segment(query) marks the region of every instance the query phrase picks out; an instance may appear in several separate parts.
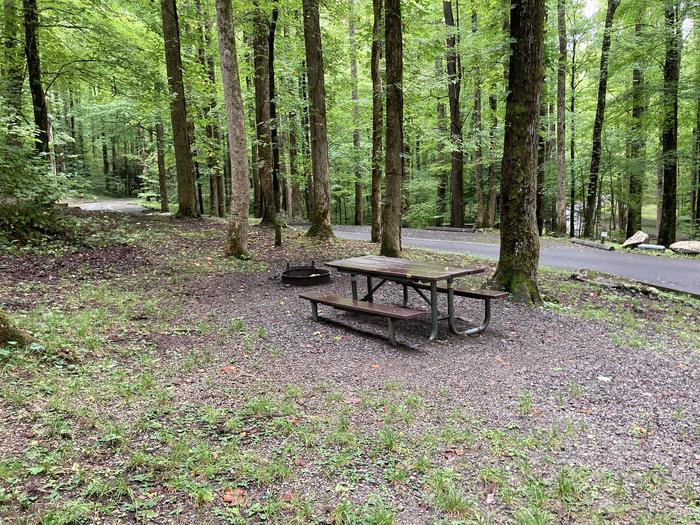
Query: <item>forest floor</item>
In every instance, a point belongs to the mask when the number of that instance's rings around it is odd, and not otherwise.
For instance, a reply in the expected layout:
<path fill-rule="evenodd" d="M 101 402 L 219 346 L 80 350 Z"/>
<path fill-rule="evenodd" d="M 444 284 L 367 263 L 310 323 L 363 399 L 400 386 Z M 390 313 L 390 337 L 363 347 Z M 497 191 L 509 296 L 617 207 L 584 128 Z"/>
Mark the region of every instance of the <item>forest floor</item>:
<path fill-rule="evenodd" d="M 504 301 L 494 305 L 492 326 L 481 337 L 454 337 L 443 325 L 440 340 L 428 343 L 429 319 L 397 326 L 398 349 L 387 345 L 383 321 L 323 310 L 334 322 L 312 323 L 309 305 L 275 278 L 287 261 L 302 262 L 376 252 L 376 245 L 347 240 L 313 244 L 292 228 L 285 232 L 285 248 L 273 248 L 272 232 L 255 226 L 251 233 L 252 260 L 239 262 L 220 255 L 226 227 L 213 222 L 75 211 L 90 245 L 20 255 L 0 253 L 0 304 L 42 342 L 27 349 L 0 347 L 0 523 L 269 523 L 288 524 L 607 523 L 688 524 L 700 521 L 700 301 L 669 294 L 602 288 L 573 279 L 567 272 L 543 271 L 540 275 L 545 307 L 532 308 Z M 409 249 L 406 257 L 493 267 L 493 261 Z M 459 300 L 461 311 L 477 323 L 482 310 L 477 301 Z M 350 279 L 338 274 L 324 289 L 349 295 Z M 401 292 L 385 287 L 376 300 L 397 303 Z"/>

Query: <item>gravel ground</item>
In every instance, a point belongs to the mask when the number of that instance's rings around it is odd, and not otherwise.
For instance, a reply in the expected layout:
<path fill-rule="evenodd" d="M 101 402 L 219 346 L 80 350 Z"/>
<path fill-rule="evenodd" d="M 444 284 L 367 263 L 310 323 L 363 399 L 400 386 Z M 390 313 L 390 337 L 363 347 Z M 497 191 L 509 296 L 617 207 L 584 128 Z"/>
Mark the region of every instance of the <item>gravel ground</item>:
<path fill-rule="evenodd" d="M 142 304 L 131 311 L 129 325 L 107 335 L 104 353 L 131 371 L 144 366 L 129 349 L 147 349 L 159 388 L 174 392 L 171 416 L 153 416 L 156 421 L 192 432 L 201 428 L 187 425 L 189 414 L 202 408 L 233 416 L 257 400 L 271 398 L 278 408 L 252 417 L 238 436 L 244 449 L 269 461 L 286 453 L 294 472 L 271 483 L 247 481 L 228 472 L 208 478 L 216 498 L 202 507 L 168 482 L 161 487 L 167 494 L 146 522 L 167 523 L 169 506 L 176 506 L 180 523 L 232 523 L 229 497 L 221 504 L 219 493 L 229 486 L 244 487 L 246 503 L 233 502 L 243 523 L 262 522 L 254 503 L 277 498 L 290 508 L 265 519 L 277 523 L 373 523 L 366 503 L 379 494 L 394 516 L 392 523 L 603 523 L 693 523 L 700 515 L 700 375 L 696 343 L 653 328 L 671 310 L 692 325 L 700 321 L 690 308 L 627 292 L 602 292 L 579 282 L 570 289 L 564 276 L 543 275 L 544 294 L 561 308 L 533 308 L 504 301 L 495 302 L 490 329 L 476 337 L 454 336 L 443 322 L 438 342 L 429 343 L 429 318 L 397 323 L 398 348 L 386 344 L 384 321 L 319 307 L 323 322 L 313 323 L 308 303 L 298 298 L 300 290 L 282 285 L 275 277 L 288 261 L 323 261 L 375 250 L 370 244 L 346 241 L 314 245 L 290 230 L 283 249 L 273 249 L 269 231 L 254 227 L 251 237 L 255 261 L 234 267 L 218 255 L 224 228 L 218 224 L 138 217 L 124 220 L 134 230 L 146 223 L 158 233 L 157 240 L 61 256 L 0 256 L 0 300 L 16 315 L 53 305 L 70 311 L 75 282 L 95 283 L 158 300 L 158 311 L 173 313 L 167 324 Z M 0 424 L 14 435 L 0 446 L 0 461 L 21 457 L 43 433 L 34 410 L 13 412 L 6 393 L 0 400 Z M 609 318 L 582 319 L 580 314 L 593 306 L 618 306 L 648 322 L 636 329 L 648 339 L 662 342 L 659 346 L 619 344 L 619 327 Z M 51 500 L 40 475 L 17 483 L 39 495 L 32 505 L 0 497 L 0 518 L 4 500 L 11 520 L 29 516 Z M 123 405 L 114 401 L 95 409 L 102 417 L 135 421 L 147 410 L 146 402 Z M 435 479 L 437 475 L 456 476 L 454 482 L 469 503 L 465 511 Z M 79 460 L 97 469 L 117 469 L 118 458 L 87 454 Z M 96 522 L 143 522 L 136 512 L 121 507 Z M 458 299 L 460 314 L 478 324 L 482 312 L 480 302 Z M 332 284 L 314 288 L 349 296 L 350 278 L 334 273 Z M 387 285 L 374 296 L 376 302 L 400 303 L 401 289 Z M 284 417 L 299 429 L 288 434 L 271 432 L 267 423 Z M 17 363 L 5 365 L 3 378 L 31 383 Z M 342 501 L 352 502 L 356 518 L 341 521 Z M 94 431 L 80 428 L 72 439 L 95 443 Z M 135 444 L 160 450 L 146 434 L 132 437 Z M 208 356 L 186 369 L 195 349 L 208 349 Z M 544 487 L 543 502 L 529 493 L 532 486 Z M 306 427 L 313 428 L 311 443 L 300 447 Z M 296 507 L 300 500 L 310 507 L 307 517 Z M 573 480 L 570 497 L 565 490 L 566 473 Z M 391 479 L 399 465 L 407 477 Z M 410 307 L 423 308 L 419 298 L 412 296 Z M 427 469 L 418 468 L 422 455 L 429 458 Z M 5 495 L 17 488 L 8 481 Z M 394 432 L 399 445 L 387 443 Z M 295 409 L 286 416 L 285 402 Z"/>

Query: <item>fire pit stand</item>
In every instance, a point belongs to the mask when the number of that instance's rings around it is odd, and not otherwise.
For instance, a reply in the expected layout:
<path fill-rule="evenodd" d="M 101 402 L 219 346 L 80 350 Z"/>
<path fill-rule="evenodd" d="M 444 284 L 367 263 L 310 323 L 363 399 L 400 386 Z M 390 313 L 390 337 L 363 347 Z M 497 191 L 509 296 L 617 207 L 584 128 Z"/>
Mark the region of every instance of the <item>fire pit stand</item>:
<path fill-rule="evenodd" d="M 290 266 L 288 262 L 286 270 L 282 272 L 281 277 L 282 283 L 297 286 L 310 286 L 331 283 L 330 272 L 328 269 L 316 268 L 313 260 L 310 265 L 302 266 Z"/>

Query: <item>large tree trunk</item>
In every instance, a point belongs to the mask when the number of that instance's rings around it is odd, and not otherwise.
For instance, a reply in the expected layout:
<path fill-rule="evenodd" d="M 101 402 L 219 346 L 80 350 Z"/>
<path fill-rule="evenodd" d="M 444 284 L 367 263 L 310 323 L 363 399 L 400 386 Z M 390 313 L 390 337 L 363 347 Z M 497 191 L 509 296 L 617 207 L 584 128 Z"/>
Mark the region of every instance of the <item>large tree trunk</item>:
<path fill-rule="evenodd" d="M 156 135 L 156 143 L 157 161 L 159 181 L 159 188 L 161 211 L 164 212 L 169 212 L 169 206 L 166 173 L 164 146 L 164 135 L 163 124 L 158 120 L 155 125 Z"/>
<path fill-rule="evenodd" d="M 37 31 L 39 24 L 37 0 L 24 0 L 23 6 L 25 37 L 25 53 L 31 94 L 33 105 L 34 122 L 36 127 L 37 139 L 35 146 L 38 153 L 49 154 L 49 127 L 48 112 L 44 90 L 41 77 L 41 67 L 37 36 Z"/>
<path fill-rule="evenodd" d="M 385 256 L 398 257 L 401 251 L 401 232 L 403 165 L 403 63 L 402 23 L 400 5 L 400 0 L 386 0 L 385 19 L 386 65 L 386 125 L 385 184 L 386 190 L 382 214 L 382 236 L 380 253 Z"/>
<path fill-rule="evenodd" d="M 254 79 L 257 147 L 257 162 L 260 185 L 260 192 L 262 224 L 273 225 L 277 213 L 273 179 L 274 159 L 272 146 L 270 125 L 271 119 L 270 107 L 269 58 L 269 24 L 263 12 L 258 9 L 255 16 L 255 33 L 253 39 L 253 44 L 255 75 Z"/>
<path fill-rule="evenodd" d="M 537 270 L 540 250 L 535 213 L 537 166 L 537 146 L 540 99 L 543 77 L 544 20 L 545 0 L 522 0 L 513 6 L 510 23 L 511 51 L 505 123 L 504 153 L 502 167 L 501 198 L 501 245 L 498 267 L 492 279 L 492 284 L 511 293 L 516 301 L 541 303 L 537 282 Z"/>
<path fill-rule="evenodd" d="M 666 30 L 666 53 L 664 67 L 663 109 L 662 132 L 663 192 L 662 207 L 658 243 L 667 246 L 676 242 L 677 209 L 678 131 L 678 100 L 682 34 L 681 30 L 680 9 L 679 2 L 672 0 L 666 0 L 665 10 Z"/>
<path fill-rule="evenodd" d="M 556 212 L 556 234 L 561 235 L 566 235 L 566 106 L 566 78 L 567 44 L 565 9 L 565 0 L 557 0 L 557 15 L 559 51 L 557 77 L 556 159 L 557 183 Z"/>
<path fill-rule="evenodd" d="M 585 212 L 584 237 L 592 237 L 594 233 L 594 218 L 596 214 L 596 201 L 598 193 L 598 186 L 601 152 L 601 142 L 605 111 L 608 75 L 608 62 L 611 38 L 612 25 L 615 12 L 621 0 L 608 0 L 608 4 L 605 22 L 600 63 L 596 113 L 593 127 L 592 150 Z"/>
<path fill-rule="evenodd" d="M 245 118 L 237 61 L 231 0 L 217 0 L 216 5 L 222 77 L 230 146 L 231 186 L 231 205 L 228 234 L 224 250 L 225 254 L 240 257 L 246 257 L 248 253 L 247 246 L 249 202 L 248 195 L 249 182 L 248 175 L 248 164 L 245 127 Z"/>
<path fill-rule="evenodd" d="M 631 165 L 629 172 L 629 198 L 628 202 L 626 232 L 627 237 L 631 236 L 642 228 L 641 220 L 642 216 L 643 194 L 643 186 L 645 171 L 644 152 L 645 146 L 644 135 L 642 131 L 641 120 L 645 110 L 644 103 L 644 80 L 642 66 L 638 61 L 634 66 L 632 76 L 632 96 L 633 100 L 632 117 L 633 118 L 629 150 Z M 641 43 L 642 20 L 640 16 L 635 23 L 635 40 L 637 44 Z"/>
<path fill-rule="evenodd" d="M 381 73 L 381 63 L 383 36 L 383 0 L 373 0 L 373 37 L 371 53 L 372 103 L 372 186 L 371 209 L 372 214 L 371 231 L 371 242 L 380 242 L 381 236 L 382 163 L 383 145 L 383 99 Z"/>
<path fill-rule="evenodd" d="M 313 207 L 310 227 L 306 235 L 323 239 L 333 237 L 330 214 L 330 190 L 326 112 L 323 56 L 320 25 L 318 0 L 303 0 L 304 32 L 305 49 L 309 89 L 309 101 L 311 148 L 313 179 Z"/>
<path fill-rule="evenodd" d="M 178 185 L 178 217 L 198 217 L 195 189 L 195 179 L 194 168 L 191 150 L 191 141 L 190 128 L 188 123 L 182 70 L 183 72 L 180 50 L 180 36 L 176 0 L 161 0 L 161 7 L 167 71 L 170 89 L 170 108 Z"/>
<path fill-rule="evenodd" d="M 451 0 L 443 0 L 444 21 L 448 29 L 448 35 L 446 40 L 447 52 L 447 72 L 450 119 L 450 128 L 452 145 L 451 152 L 451 217 L 450 224 L 454 227 L 462 227 L 464 223 L 463 170 L 462 125 L 459 99 L 461 80 L 457 66 L 458 60 L 456 45 L 456 29 Z"/>
<path fill-rule="evenodd" d="M 446 120 L 446 111 L 445 104 L 442 98 L 438 98 L 437 107 L 438 136 L 436 148 L 438 168 L 439 169 L 437 186 L 435 226 L 442 226 L 445 220 L 447 185 L 449 176 L 443 165 L 444 139 L 448 136 Z M 444 73 L 442 59 L 439 55 L 435 60 L 436 80 L 439 84 L 443 82 Z"/>
<path fill-rule="evenodd" d="M 475 84 L 474 99 L 474 104 L 472 118 L 474 139 L 475 143 L 474 162 L 475 186 L 475 190 L 477 205 L 477 209 L 475 225 L 476 228 L 482 228 L 484 221 L 484 203 L 482 179 L 483 175 L 482 128 L 481 77 L 478 63 L 473 70 Z M 476 36 L 478 25 L 478 19 L 477 10 L 472 10 L 472 34 Z"/>

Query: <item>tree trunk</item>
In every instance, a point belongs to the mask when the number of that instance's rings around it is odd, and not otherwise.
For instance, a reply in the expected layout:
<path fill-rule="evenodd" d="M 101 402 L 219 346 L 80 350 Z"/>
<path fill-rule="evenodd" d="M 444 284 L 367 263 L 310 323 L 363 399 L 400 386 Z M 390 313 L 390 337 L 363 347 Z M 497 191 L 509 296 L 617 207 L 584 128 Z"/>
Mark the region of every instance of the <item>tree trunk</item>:
<path fill-rule="evenodd" d="M 25 53 L 33 108 L 34 120 L 36 128 L 37 138 L 35 146 L 38 153 L 49 154 L 49 128 L 48 111 L 41 76 L 41 67 L 37 36 L 37 31 L 39 24 L 37 0 L 24 0 L 23 6 L 25 37 Z"/>
<path fill-rule="evenodd" d="M 282 209 L 282 183 L 280 171 L 280 149 L 278 133 L 278 126 L 279 122 L 276 107 L 276 89 L 274 59 L 274 46 L 278 15 L 278 10 L 276 6 L 273 9 L 268 34 L 268 53 L 269 87 L 270 121 L 270 138 L 272 147 L 273 169 L 273 192 L 275 207 L 276 211 Z"/>
<path fill-rule="evenodd" d="M 693 149 L 693 171 L 692 169 L 694 184 L 694 212 L 692 216 L 694 227 L 693 234 L 696 239 L 700 234 L 700 93 L 696 97 L 696 119 L 693 138 L 694 142 Z M 696 85 L 700 85 L 700 60 L 697 60 L 696 71 Z"/>
<path fill-rule="evenodd" d="M 540 100 L 543 76 L 544 21 L 545 0 L 523 0 L 513 6 L 510 24 L 510 62 L 505 124 L 504 152 L 502 166 L 501 197 L 501 245 L 498 267 L 492 279 L 493 285 L 510 292 L 515 301 L 541 303 L 537 282 L 537 269 L 540 249 L 535 214 L 537 167 L 537 144 Z"/>
<path fill-rule="evenodd" d="M 490 158 L 488 170 L 488 183 L 487 206 L 484 222 L 484 227 L 489 228 L 493 228 L 495 224 L 497 197 L 497 170 L 496 139 L 496 134 L 498 122 L 496 88 L 495 84 L 491 86 L 491 93 L 489 97 L 489 105 L 491 113 L 491 124 L 489 134 Z"/>
<path fill-rule="evenodd" d="M 449 175 L 443 166 L 444 139 L 448 136 L 446 120 L 446 111 L 443 99 L 439 98 L 437 104 L 438 137 L 436 146 L 437 160 L 439 167 L 437 190 L 437 194 L 435 226 L 442 226 L 445 221 L 447 185 Z M 439 84 L 443 82 L 444 73 L 442 59 L 439 55 L 435 60 L 436 80 Z"/>
<path fill-rule="evenodd" d="M 309 101 L 311 148 L 313 180 L 313 207 L 308 236 L 324 239 L 333 237 L 330 214 L 330 183 L 328 169 L 328 147 L 323 59 L 318 0 L 303 0 L 304 32 L 305 49 L 309 89 Z"/>
<path fill-rule="evenodd" d="M 576 61 L 577 39 L 574 37 L 572 41 L 571 79 L 570 80 L 570 109 L 571 119 L 570 142 L 570 171 L 571 175 L 570 196 L 570 206 L 569 237 L 575 237 L 575 221 L 576 195 L 575 191 L 576 187 L 575 174 L 576 176 L 575 163 L 575 111 Z"/>
<path fill-rule="evenodd" d="M 556 233 L 562 236 L 566 234 L 566 106 L 566 78 L 567 44 L 565 9 L 565 0 L 558 0 L 557 5 L 558 38 L 559 50 L 557 77 L 556 159 L 557 183 L 556 211 Z"/>
<path fill-rule="evenodd" d="M 377 243 L 381 241 L 381 217 L 383 146 L 383 100 L 381 70 L 381 64 L 383 33 L 383 0 L 373 0 L 373 37 L 371 53 L 372 103 L 372 186 L 371 209 L 372 214 L 371 233 L 371 241 Z"/>
<path fill-rule="evenodd" d="M 663 109 L 662 132 L 663 184 L 663 194 L 661 218 L 658 243 L 667 247 L 676 242 L 677 211 L 678 131 L 678 100 L 682 34 L 679 3 L 674 0 L 666 0 L 665 10 L 666 30 L 666 53 L 664 67 Z"/>
<path fill-rule="evenodd" d="M 456 45 L 456 29 L 451 0 L 443 0 L 444 21 L 448 29 L 448 35 L 446 40 L 447 52 L 447 71 L 450 118 L 450 128 L 452 145 L 451 152 L 451 217 L 450 224 L 454 227 L 462 227 L 464 223 L 463 170 L 462 127 L 460 107 L 459 103 L 461 79 L 457 65 L 458 60 Z"/>
<path fill-rule="evenodd" d="M 231 0 L 216 0 L 216 6 L 222 78 L 228 128 L 231 174 L 231 205 L 228 234 L 224 250 L 224 254 L 242 258 L 248 255 L 247 243 L 249 202 L 248 195 L 249 182 L 248 175 L 248 164 L 245 127 L 245 117 L 238 70 Z"/>
<path fill-rule="evenodd" d="M 269 31 L 269 24 L 262 11 L 257 10 L 255 17 L 255 33 L 253 39 L 253 44 L 255 75 L 254 79 L 257 141 L 257 162 L 260 185 L 260 192 L 262 224 L 273 225 L 277 211 L 274 190 L 274 182 L 273 178 L 274 160 L 272 147 L 270 126 L 271 118 L 270 109 L 269 56 L 269 45 L 268 41 Z"/>
<path fill-rule="evenodd" d="M 111 188 L 109 174 L 110 176 L 110 167 L 108 153 L 107 142 L 103 133 L 101 139 L 102 144 L 101 148 L 102 154 L 103 172 L 105 183 L 105 189 L 109 192 Z"/>
<path fill-rule="evenodd" d="M 482 129 L 481 92 L 481 83 L 480 68 L 477 63 L 473 72 L 475 85 L 473 115 L 473 129 L 475 144 L 474 160 L 475 180 L 475 189 L 477 205 L 477 210 L 475 224 L 475 228 L 482 228 L 484 221 L 484 203 L 482 179 L 483 175 Z M 472 10 L 472 34 L 476 36 L 478 25 L 478 19 L 477 10 Z"/>
<path fill-rule="evenodd" d="M 544 173 L 544 164 L 546 159 L 545 144 L 547 130 L 546 125 L 546 109 L 544 101 L 545 97 L 541 94 L 542 99 L 539 112 L 539 124 L 537 155 L 537 174 L 536 197 L 536 217 L 537 229 L 540 236 L 543 234 L 544 224 L 543 195 Z M 544 83 L 542 89 L 547 88 Z"/>
<path fill-rule="evenodd" d="M 4 18 L 3 37 L 3 60 L 2 73 L 5 83 L 5 88 L 1 94 L 5 99 L 10 118 L 8 124 L 8 133 L 6 139 L 8 145 L 21 146 L 21 137 L 16 134 L 16 127 L 22 120 L 22 91 L 24 79 L 23 51 L 21 44 L 21 25 L 16 0 L 4 0 L 3 11 Z"/>
<path fill-rule="evenodd" d="M 615 12 L 621 0 L 608 0 L 608 4 L 605 22 L 600 63 L 600 68 L 596 112 L 593 129 L 591 161 L 590 165 L 586 212 L 583 237 L 592 237 L 594 230 L 594 224 L 593 220 L 596 210 L 596 200 L 598 192 L 598 185 L 601 151 L 601 142 L 606 104 L 606 98 L 608 75 L 608 62 L 611 38 L 612 25 Z"/>
<path fill-rule="evenodd" d="M 363 207 L 362 184 L 362 175 L 360 159 L 361 154 L 359 101 L 357 63 L 357 52 L 355 36 L 355 23 L 354 0 L 349 0 L 350 7 L 349 24 L 349 40 L 351 63 L 351 77 L 352 91 L 353 115 L 353 139 L 354 157 L 353 161 L 355 172 L 355 204 L 354 225 L 363 225 Z"/>
<path fill-rule="evenodd" d="M 630 159 L 632 163 L 629 173 L 629 193 L 626 230 L 627 238 L 643 228 L 641 223 L 643 199 L 643 187 L 645 171 L 644 152 L 645 146 L 644 135 L 642 131 L 641 119 L 645 110 L 644 103 L 644 82 L 643 71 L 640 63 L 636 62 L 633 69 L 632 78 L 632 96 L 633 100 L 632 117 L 632 125 L 630 143 Z M 635 40 L 637 44 L 641 43 L 642 20 L 640 16 L 635 23 Z"/>
<path fill-rule="evenodd" d="M 176 0 L 161 0 L 161 7 L 167 71 L 170 89 L 170 108 L 178 185 L 178 217 L 195 217 L 199 215 L 197 209 L 195 189 L 195 178 L 191 147 L 191 138 L 187 115 L 183 78 L 183 70 L 180 51 L 180 36 Z"/>
<path fill-rule="evenodd" d="M 382 236 L 380 253 L 385 256 L 398 257 L 401 251 L 401 232 L 403 165 L 402 153 L 403 149 L 403 51 L 400 0 L 386 0 L 385 19 L 386 65 L 386 113 L 385 196 L 382 213 Z"/>
<path fill-rule="evenodd" d="M 164 147 L 164 135 L 163 124 L 158 120 L 155 125 L 156 135 L 157 167 L 158 165 L 159 185 L 160 203 L 162 212 L 168 212 L 169 208 L 167 184 Z"/>

